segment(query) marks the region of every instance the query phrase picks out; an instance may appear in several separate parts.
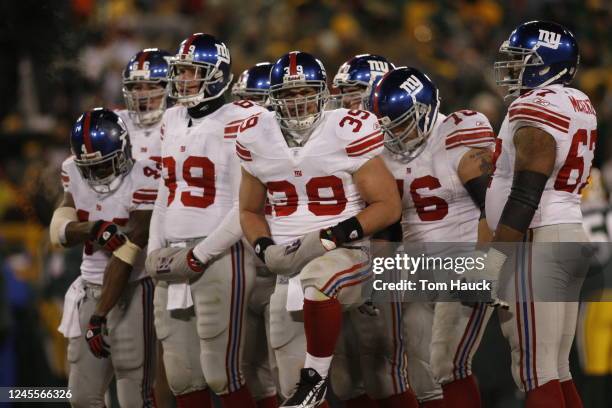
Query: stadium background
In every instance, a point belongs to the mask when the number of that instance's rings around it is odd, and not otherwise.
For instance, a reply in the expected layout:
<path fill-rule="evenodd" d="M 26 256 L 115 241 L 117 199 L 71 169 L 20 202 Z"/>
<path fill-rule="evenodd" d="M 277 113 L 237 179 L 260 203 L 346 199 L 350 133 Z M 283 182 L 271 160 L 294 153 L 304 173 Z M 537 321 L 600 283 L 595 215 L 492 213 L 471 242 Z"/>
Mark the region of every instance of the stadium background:
<path fill-rule="evenodd" d="M 590 97 L 598 113 L 599 141 L 595 165 L 603 169 L 604 179 L 612 166 L 612 144 L 606 140 L 612 121 L 611 20 L 610 3 L 605 0 L 537 1 L 518 0 L 498 2 L 487 0 L 425 1 L 329 0 L 251 1 L 223 0 L 75 0 L 67 1 L 1 0 L 0 5 L 0 237 L 0 386 L 63 385 L 66 375 L 64 339 L 57 333 L 64 290 L 78 273 L 80 249 L 63 252 L 50 251 L 45 230 L 61 190 L 58 165 L 69 154 L 68 139 L 71 124 L 81 111 L 97 106 L 121 107 L 121 70 L 130 57 L 144 47 L 158 47 L 174 53 L 179 42 L 193 32 L 208 32 L 222 39 L 230 48 L 234 75 L 258 61 L 273 61 L 287 50 L 298 49 L 310 52 L 322 59 L 331 78 L 341 63 L 353 55 L 366 52 L 384 55 L 397 65 L 411 65 L 428 72 L 441 89 L 443 113 L 466 107 L 484 112 L 497 130 L 504 116 L 504 102 L 493 80 L 492 66 L 499 46 L 516 24 L 531 19 L 550 19 L 563 24 L 575 32 L 581 49 L 581 62 L 575 85 Z M 487 408 L 520 406 L 507 366 L 489 364 L 492 356 L 508 365 L 509 354 L 495 323 L 491 324 L 475 363 Z"/>

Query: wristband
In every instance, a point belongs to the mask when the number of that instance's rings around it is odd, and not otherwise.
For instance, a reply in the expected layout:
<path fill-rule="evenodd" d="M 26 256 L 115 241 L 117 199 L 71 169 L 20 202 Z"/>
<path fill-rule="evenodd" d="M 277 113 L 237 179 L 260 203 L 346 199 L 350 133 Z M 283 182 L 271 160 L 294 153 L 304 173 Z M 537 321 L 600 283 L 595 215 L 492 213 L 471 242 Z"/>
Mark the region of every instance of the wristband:
<path fill-rule="evenodd" d="M 132 266 L 133 266 L 136 260 L 142 249 L 140 247 L 133 243 L 126 237 L 126 242 L 120 247 L 113 252 L 113 256 Z"/>
<path fill-rule="evenodd" d="M 328 229 L 322 230 L 321 238 L 332 241 L 337 246 L 363 238 L 363 229 L 358 219 L 354 216 L 353 216 Z"/>
<path fill-rule="evenodd" d="M 253 245 L 254 250 L 256 255 L 265 263 L 265 250 L 270 246 L 275 244 L 273 240 L 269 237 L 261 237 L 257 239 L 256 239 Z"/>
<path fill-rule="evenodd" d="M 49 230 L 51 243 L 56 246 L 63 246 L 67 244 L 66 233 L 66 228 L 69 223 L 74 222 L 78 222 L 78 219 L 76 211 L 73 207 L 59 207 L 54 211 Z"/>

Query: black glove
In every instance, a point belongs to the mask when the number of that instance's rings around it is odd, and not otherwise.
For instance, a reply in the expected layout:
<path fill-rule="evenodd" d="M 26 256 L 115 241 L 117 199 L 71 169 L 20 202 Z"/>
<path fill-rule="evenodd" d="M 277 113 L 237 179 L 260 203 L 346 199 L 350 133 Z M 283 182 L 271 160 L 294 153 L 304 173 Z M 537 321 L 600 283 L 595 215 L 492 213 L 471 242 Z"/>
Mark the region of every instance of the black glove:
<path fill-rule="evenodd" d="M 330 250 L 340 246 L 345 243 L 351 242 L 360 239 L 364 237 L 362 226 L 356 217 L 351 217 L 331 227 L 320 230 L 320 238 L 324 246 L 328 250 Z"/>
<path fill-rule="evenodd" d="M 103 336 L 108 334 L 106 326 L 106 319 L 104 316 L 92 315 L 90 319 L 85 337 L 92 354 L 98 358 L 108 358 L 110 355 L 110 347 L 104 340 Z"/>
<path fill-rule="evenodd" d="M 113 252 L 120 247 L 127 241 L 127 237 L 120 231 L 118 226 L 115 223 L 99 220 L 94 225 L 91 231 L 91 240 L 97 243 L 101 247 L 109 252 Z"/>

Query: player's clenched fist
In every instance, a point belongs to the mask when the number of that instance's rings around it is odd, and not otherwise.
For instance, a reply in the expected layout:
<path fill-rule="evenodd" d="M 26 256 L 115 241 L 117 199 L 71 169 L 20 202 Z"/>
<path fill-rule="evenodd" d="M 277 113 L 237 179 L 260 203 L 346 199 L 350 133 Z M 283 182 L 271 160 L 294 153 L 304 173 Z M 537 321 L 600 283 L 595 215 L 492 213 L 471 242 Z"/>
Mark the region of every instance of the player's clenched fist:
<path fill-rule="evenodd" d="M 109 252 L 113 252 L 120 247 L 126 242 L 127 238 L 124 233 L 120 231 L 119 227 L 115 223 L 99 220 L 94 225 L 91 231 L 91 240 L 95 242 L 100 246 Z"/>
<path fill-rule="evenodd" d="M 89 322 L 86 334 L 86 340 L 93 355 L 99 358 L 106 358 L 110 356 L 110 346 L 104 341 L 104 336 L 108 334 L 106 323 L 106 319 L 104 316 L 92 315 Z"/>

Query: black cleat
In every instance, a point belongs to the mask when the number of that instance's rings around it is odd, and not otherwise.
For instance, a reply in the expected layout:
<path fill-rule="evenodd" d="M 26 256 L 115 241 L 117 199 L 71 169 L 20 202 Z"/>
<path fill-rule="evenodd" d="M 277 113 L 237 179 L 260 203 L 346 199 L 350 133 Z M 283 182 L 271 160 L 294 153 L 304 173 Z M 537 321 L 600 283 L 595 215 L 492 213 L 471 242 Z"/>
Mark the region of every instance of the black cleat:
<path fill-rule="evenodd" d="M 279 408 L 316 408 L 324 402 L 328 386 L 327 379 L 323 379 L 317 372 L 317 371 L 311 368 L 303 368 L 300 372 L 300 380 L 294 392 Z"/>

